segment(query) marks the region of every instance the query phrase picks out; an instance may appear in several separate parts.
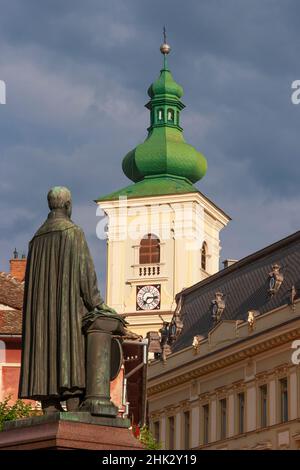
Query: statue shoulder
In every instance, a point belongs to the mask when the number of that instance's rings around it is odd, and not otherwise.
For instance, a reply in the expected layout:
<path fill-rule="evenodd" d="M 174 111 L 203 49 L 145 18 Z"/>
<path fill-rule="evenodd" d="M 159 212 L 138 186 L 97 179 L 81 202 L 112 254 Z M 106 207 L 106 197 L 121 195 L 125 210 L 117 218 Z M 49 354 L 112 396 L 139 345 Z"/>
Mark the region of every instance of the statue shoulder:
<path fill-rule="evenodd" d="M 73 222 L 73 227 L 72 227 L 76 234 L 78 234 L 80 236 L 84 236 L 84 232 L 82 228 L 78 225 L 74 223 Z"/>
<path fill-rule="evenodd" d="M 78 241 L 83 242 L 87 241 L 86 240 L 84 232 L 82 228 L 74 223 L 73 224 L 71 228 L 73 230 L 69 231 L 76 237 Z"/>
<path fill-rule="evenodd" d="M 48 234 L 52 232 L 58 232 L 70 230 L 76 230 L 77 228 L 76 224 L 71 220 L 65 219 L 59 218 L 61 219 L 56 219 L 52 220 L 47 219 L 42 226 L 38 229 L 33 238 L 34 239 L 39 236 Z"/>

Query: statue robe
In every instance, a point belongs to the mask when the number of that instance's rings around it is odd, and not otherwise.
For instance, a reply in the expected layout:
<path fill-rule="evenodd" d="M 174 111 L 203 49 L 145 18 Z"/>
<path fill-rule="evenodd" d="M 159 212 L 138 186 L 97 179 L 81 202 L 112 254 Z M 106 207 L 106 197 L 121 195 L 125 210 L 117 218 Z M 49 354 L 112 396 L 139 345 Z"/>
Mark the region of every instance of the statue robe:
<path fill-rule="evenodd" d="M 26 270 L 23 313 L 22 352 L 21 371 L 19 389 L 19 397 L 39 400 L 49 397 L 68 397 L 84 392 L 86 384 L 85 379 L 85 338 L 82 332 L 82 316 L 88 311 L 100 306 L 103 302 L 97 286 L 97 279 L 94 267 L 83 231 L 70 220 L 61 210 L 51 211 L 46 221 L 37 232 L 30 243 Z"/>

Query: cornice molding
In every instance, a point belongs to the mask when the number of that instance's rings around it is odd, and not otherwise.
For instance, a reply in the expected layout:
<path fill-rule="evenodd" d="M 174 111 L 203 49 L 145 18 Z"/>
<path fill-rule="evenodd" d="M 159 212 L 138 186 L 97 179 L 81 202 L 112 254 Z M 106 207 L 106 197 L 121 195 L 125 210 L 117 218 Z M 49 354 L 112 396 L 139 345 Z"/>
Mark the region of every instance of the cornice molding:
<path fill-rule="evenodd" d="M 188 383 L 190 380 L 199 378 L 207 374 L 221 369 L 239 362 L 243 360 L 264 352 L 291 341 L 300 337 L 300 328 L 296 328 L 296 329 L 286 332 L 280 334 L 275 337 L 262 341 L 260 343 L 241 349 L 209 363 L 198 367 L 192 370 L 168 379 L 164 380 L 160 383 L 155 385 L 149 386 L 147 393 L 149 398 L 161 392 L 185 383 Z"/>

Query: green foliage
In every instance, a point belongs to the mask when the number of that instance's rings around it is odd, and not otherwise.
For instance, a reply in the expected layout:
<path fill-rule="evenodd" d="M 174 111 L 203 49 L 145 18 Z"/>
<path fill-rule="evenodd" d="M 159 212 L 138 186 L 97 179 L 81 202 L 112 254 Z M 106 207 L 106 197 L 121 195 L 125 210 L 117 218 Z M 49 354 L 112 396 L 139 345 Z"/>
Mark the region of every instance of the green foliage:
<path fill-rule="evenodd" d="M 152 433 L 147 426 L 143 426 L 140 430 L 140 434 L 139 438 L 142 444 L 149 450 L 159 450 L 161 447 L 161 443 L 157 442 Z"/>
<path fill-rule="evenodd" d="M 7 396 L 0 404 L 0 431 L 2 431 L 4 422 L 6 421 L 10 421 L 28 417 L 33 416 L 40 414 L 40 411 L 35 408 L 33 408 L 32 404 L 28 403 L 28 404 L 23 401 L 19 399 L 14 403 L 10 405 L 9 402 L 11 400 L 11 396 Z"/>

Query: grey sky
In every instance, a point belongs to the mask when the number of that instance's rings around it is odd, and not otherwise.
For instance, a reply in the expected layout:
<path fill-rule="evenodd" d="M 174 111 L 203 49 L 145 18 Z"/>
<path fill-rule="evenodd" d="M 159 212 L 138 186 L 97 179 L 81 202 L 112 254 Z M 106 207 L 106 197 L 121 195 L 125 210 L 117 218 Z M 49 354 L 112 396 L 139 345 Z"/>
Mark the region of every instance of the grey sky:
<path fill-rule="evenodd" d="M 172 47 L 169 64 L 174 77 L 184 88 L 183 100 L 187 107 L 181 115 L 185 138 L 207 157 L 208 173 L 198 185 L 199 189 L 232 216 L 233 221 L 222 233 L 222 258 L 240 258 L 299 229 L 299 134 L 300 106 L 291 105 L 291 81 L 300 78 L 299 56 L 300 36 L 299 30 L 300 4 L 298 0 L 172 0 L 80 1 L 0 0 L 0 78 L 7 84 L 7 104 L 0 107 L 0 270 L 8 270 L 8 261 L 15 246 L 21 251 L 26 249 L 28 241 L 47 214 L 46 193 L 51 186 L 61 184 L 71 187 L 74 201 L 73 219 L 85 229 L 103 289 L 105 277 L 105 244 L 95 237 L 96 220 L 94 198 L 129 184 L 121 169 L 123 155 L 145 138 L 149 119 L 145 108 L 147 87 L 158 76 L 162 60 L 160 49 L 162 25 L 167 24 L 168 40 Z"/>

